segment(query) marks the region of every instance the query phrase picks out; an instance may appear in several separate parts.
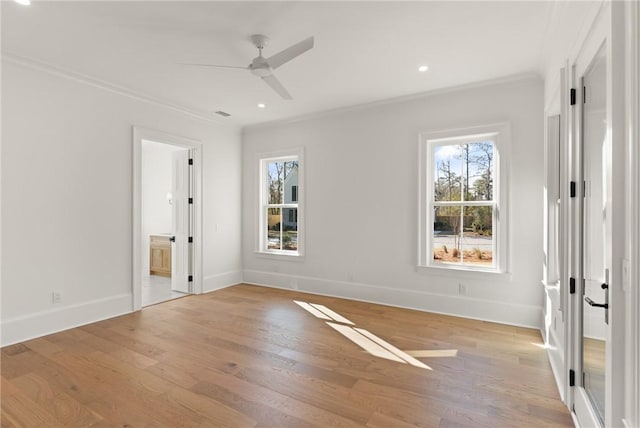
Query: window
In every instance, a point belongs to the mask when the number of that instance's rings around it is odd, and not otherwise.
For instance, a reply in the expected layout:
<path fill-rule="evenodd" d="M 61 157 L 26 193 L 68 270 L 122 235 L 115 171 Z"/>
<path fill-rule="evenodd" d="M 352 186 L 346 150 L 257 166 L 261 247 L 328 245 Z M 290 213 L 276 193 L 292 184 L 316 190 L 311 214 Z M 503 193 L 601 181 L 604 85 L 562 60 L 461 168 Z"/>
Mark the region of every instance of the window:
<path fill-rule="evenodd" d="M 301 256 L 301 228 L 298 221 L 300 206 L 299 198 L 301 173 L 301 152 L 297 151 L 268 157 L 260 157 L 260 219 L 258 243 L 259 252 L 280 255 Z"/>
<path fill-rule="evenodd" d="M 501 125 L 441 133 L 423 134 L 421 138 L 421 206 L 420 266 L 500 272 L 506 270 L 506 212 L 506 185 L 505 150 L 508 127 Z"/>

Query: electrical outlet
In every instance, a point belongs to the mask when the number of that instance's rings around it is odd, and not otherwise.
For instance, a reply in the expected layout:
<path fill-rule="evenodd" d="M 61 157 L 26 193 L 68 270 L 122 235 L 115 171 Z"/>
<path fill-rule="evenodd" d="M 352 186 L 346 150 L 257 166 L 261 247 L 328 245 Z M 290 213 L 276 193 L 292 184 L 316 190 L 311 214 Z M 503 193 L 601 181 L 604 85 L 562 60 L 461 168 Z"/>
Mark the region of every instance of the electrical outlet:
<path fill-rule="evenodd" d="M 53 291 L 52 294 L 52 303 L 54 304 L 58 304 L 62 303 L 62 292 L 60 291 Z"/>
<path fill-rule="evenodd" d="M 467 290 L 466 289 L 466 285 L 459 283 L 459 290 L 458 288 L 459 295 L 466 295 Z"/>
<path fill-rule="evenodd" d="M 295 279 L 290 279 L 290 285 L 291 289 L 296 290 L 298 290 L 298 283 L 297 279 L 293 278 Z"/>

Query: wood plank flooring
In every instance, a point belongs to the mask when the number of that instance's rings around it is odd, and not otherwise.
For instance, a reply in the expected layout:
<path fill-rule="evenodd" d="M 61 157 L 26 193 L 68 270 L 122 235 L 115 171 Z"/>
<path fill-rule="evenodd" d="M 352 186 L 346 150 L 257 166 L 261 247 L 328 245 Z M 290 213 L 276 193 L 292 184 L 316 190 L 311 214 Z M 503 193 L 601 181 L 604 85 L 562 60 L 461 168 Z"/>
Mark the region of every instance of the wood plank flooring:
<path fill-rule="evenodd" d="M 321 296 L 247 285 L 238 285 L 204 295 L 191 296 L 147 308 L 142 311 L 3 348 L 1 364 L 1 422 L 3 427 L 113 427 L 160 426 L 294 427 L 515 427 L 573 426 L 567 408 L 561 403 L 538 331 L 527 329 Z M 293 300 L 323 305 L 402 351 L 408 351 L 432 370 L 373 356 L 297 304 Z"/>

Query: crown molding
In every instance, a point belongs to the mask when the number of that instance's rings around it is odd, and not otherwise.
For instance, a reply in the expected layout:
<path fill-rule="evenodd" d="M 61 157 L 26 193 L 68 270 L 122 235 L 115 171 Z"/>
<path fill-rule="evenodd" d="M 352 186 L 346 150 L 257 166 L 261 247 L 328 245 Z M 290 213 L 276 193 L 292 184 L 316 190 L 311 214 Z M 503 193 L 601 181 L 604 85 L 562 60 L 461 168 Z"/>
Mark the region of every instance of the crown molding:
<path fill-rule="evenodd" d="M 2 62 L 12 63 L 17 65 L 67 79 L 136 100 L 162 107 L 201 120 L 213 123 L 219 125 L 228 125 L 231 123 L 224 123 L 219 119 L 204 111 L 194 109 L 162 99 L 119 85 L 97 78 L 81 73 L 62 68 L 55 65 L 31 58 L 11 53 L 4 51 L 0 51 Z"/>
<path fill-rule="evenodd" d="M 245 125 L 243 131 L 250 131 L 299 122 L 342 114 L 349 112 L 362 110 L 424 99 L 440 95 L 465 91 L 484 87 L 521 81 L 534 80 L 542 80 L 540 73 L 533 71 L 529 72 L 512 75 L 455 86 L 436 89 L 403 96 L 390 98 L 382 100 L 331 109 L 288 118 L 279 119 L 255 124 Z"/>

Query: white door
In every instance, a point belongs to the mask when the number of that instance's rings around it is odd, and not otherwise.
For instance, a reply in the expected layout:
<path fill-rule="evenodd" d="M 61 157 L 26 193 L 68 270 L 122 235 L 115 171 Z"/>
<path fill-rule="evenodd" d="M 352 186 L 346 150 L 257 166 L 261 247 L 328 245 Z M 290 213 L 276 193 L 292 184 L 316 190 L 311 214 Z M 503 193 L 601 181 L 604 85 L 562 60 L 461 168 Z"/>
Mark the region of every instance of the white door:
<path fill-rule="evenodd" d="M 607 378 L 609 374 L 607 368 L 609 332 L 608 326 L 611 309 L 609 305 L 609 281 L 612 264 L 611 217 L 611 168 L 612 150 L 609 129 L 609 119 L 607 99 L 607 48 L 605 42 L 591 58 L 583 62 L 584 66 L 575 68 L 580 85 L 576 96 L 579 105 L 580 135 L 579 141 L 581 157 L 582 185 L 577 187 L 577 203 L 581 205 L 581 226 L 577 232 L 581 234 L 580 273 L 575 297 L 577 342 L 575 352 L 577 363 L 574 402 L 575 413 L 582 427 L 599 427 L 605 425 L 609 395 Z"/>
<path fill-rule="evenodd" d="M 172 272 L 171 278 L 172 290 L 185 293 L 191 293 L 189 277 L 191 275 L 190 250 L 189 238 L 190 236 L 190 206 L 189 202 L 190 194 L 190 182 L 189 149 L 175 151 L 172 154 L 172 250 L 171 254 Z"/>

